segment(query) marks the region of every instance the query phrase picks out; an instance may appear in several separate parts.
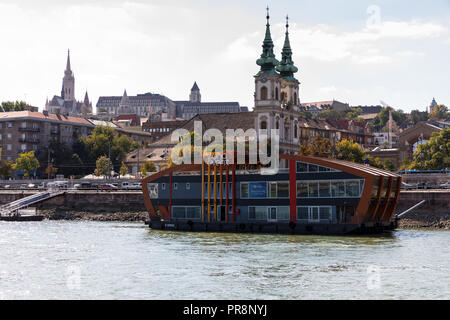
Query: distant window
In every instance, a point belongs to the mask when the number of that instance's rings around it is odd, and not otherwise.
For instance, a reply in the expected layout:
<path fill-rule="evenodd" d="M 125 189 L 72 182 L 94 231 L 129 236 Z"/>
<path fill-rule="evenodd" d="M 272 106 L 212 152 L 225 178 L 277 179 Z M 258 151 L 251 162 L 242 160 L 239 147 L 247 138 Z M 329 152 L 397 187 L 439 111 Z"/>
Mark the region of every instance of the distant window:
<path fill-rule="evenodd" d="M 178 190 L 178 185 L 179 184 L 175 183 L 174 182 L 173 187 L 174 190 Z"/>
<path fill-rule="evenodd" d="M 161 185 L 161 190 L 165 190 L 166 189 L 166 185 L 167 184 L 163 183 Z"/>
<path fill-rule="evenodd" d="M 260 129 L 267 129 L 267 122 L 266 121 L 262 121 L 260 127 Z"/>
<path fill-rule="evenodd" d="M 275 99 L 278 100 L 279 98 L 279 92 L 277 87 L 275 90 Z"/>
<path fill-rule="evenodd" d="M 263 100 L 267 100 L 267 87 L 263 86 L 260 91 L 260 99 Z"/>
<path fill-rule="evenodd" d="M 190 190 L 190 183 L 186 183 L 186 190 Z"/>

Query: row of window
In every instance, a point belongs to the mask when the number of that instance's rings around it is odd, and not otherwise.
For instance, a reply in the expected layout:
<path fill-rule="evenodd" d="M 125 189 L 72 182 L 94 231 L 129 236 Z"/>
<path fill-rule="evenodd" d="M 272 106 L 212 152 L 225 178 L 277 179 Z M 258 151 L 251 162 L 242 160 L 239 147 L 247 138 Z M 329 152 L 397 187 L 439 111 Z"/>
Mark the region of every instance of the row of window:
<path fill-rule="evenodd" d="M 271 221 L 289 221 L 290 217 L 290 208 L 286 206 L 282 207 L 275 207 L 250 206 L 248 209 L 248 220 Z M 330 222 L 332 219 L 332 206 L 298 206 L 297 209 L 297 220 L 301 221 L 316 222 Z"/>
<path fill-rule="evenodd" d="M 176 206 L 172 207 L 172 216 L 173 218 L 182 219 L 201 219 L 201 207 L 197 206 L 187 207 L 179 207 Z"/>
<path fill-rule="evenodd" d="M 361 194 L 364 187 L 364 180 L 321 180 L 319 181 L 297 181 L 296 192 L 298 198 L 344 198 L 360 197 Z M 289 198 L 289 181 L 279 181 L 277 182 L 241 182 L 240 189 L 241 199 L 254 199 L 277 198 Z"/>
<path fill-rule="evenodd" d="M 300 173 L 311 172 L 338 172 L 340 171 L 332 168 L 330 168 L 313 164 L 301 162 L 297 162 L 296 165 L 296 172 Z"/>
<path fill-rule="evenodd" d="M 344 198 L 360 197 L 361 194 L 364 187 L 364 180 L 326 180 L 324 181 L 305 181 L 297 182 L 297 198 Z"/>

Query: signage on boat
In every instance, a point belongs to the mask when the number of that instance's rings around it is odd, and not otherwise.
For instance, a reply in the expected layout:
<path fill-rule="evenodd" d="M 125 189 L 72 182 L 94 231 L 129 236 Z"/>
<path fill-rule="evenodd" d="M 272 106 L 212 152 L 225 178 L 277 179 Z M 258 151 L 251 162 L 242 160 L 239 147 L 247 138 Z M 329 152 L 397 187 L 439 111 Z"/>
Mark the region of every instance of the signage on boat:
<path fill-rule="evenodd" d="M 253 182 L 249 183 L 249 198 L 256 199 L 257 199 L 267 198 L 267 186 L 266 182 Z"/>

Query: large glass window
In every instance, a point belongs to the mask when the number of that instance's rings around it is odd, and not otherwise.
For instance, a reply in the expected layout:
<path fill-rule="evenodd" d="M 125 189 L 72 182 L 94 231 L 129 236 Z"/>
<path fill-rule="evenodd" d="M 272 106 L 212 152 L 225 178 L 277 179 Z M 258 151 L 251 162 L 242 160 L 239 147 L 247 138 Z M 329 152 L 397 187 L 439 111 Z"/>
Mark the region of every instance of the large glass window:
<path fill-rule="evenodd" d="M 290 208 L 288 207 L 278 207 L 277 214 L 277 220 L 289 220 L 290 218 Z"/>
<path fill-rule="evenodd" d="M 355 197 L 359 196 L 359 181 L 357 180 L 353 180 L 349 181 L 346 181 L 346 196 L 351 197 Z"/>
<path fill-rule="evenodd" d="M 297 197 L 300 198 L 307 198 L 308 196 L 308 183 L 306 182 L 297 182 Z"/>
<path fill-rule="evenodd" d="M 249 194 L 248 193 L 248 183 L 242 183 L 240 184 L 241 188 L 241 198 L 248 198 Z"/>
<path fill-rule="evenodd" d="M 296 164 L 297 170 L 295 171 L 300 172 L 307 172 L 308 170 L 308 164 L 306 163 L 301 162 L 297 162 Z"/>
<path fill-rule="evenodd" d="M 278 193 L 278 197 L 281 198 L 288 198 L 289 196 L 289 183 L 287 182 L 278 182 L 277 185 Z"/>
<path fill-rule="evenodd" d="M 344 197 L 345 195 L 345 182 L 343 181 L 332 181 L 331 184 L 331 196 L 334 197 Z"/>
<path fill-rule="evenodd" d="M 186 212 L 185 207 L 172 207 L 172 217 L 174 218 L 185 219 L 186 217 Z"/>
<path fill-rule="evenodd" d="M 319 182 L 309 182 L 309 197 L 312 198 L 317 198 L 319 194 L 318 183 Z"/>
<path fill-rule="evenodd" d="M 331 207 L 321 207 L 319 208 L 320 220 L 331 220 Z"/>
<path fill-rule="evenodd" d="M 309 207 L 298 207 L 297 210 L 297 219 L 300 220 L 308 220 L 309 218 Z"/>
<path fill-rule="evenodd" d="M 311 172 L 317 172 L 318 170 L 318 166 L 313 164 L 309 164 L 308 167 L 308 171 Z"/>
<path fill-rule="evenodd" d="M 319 182 L 319 196 L 327 198 L 331 196 L 330 187 L 330 181 L 323 181 Z"/>
<path fill-rule="evenodd" d="M 275 182 L 270 182 L 269 185 L 269 197 L 272 198 L 276 198 L 277 196 L 277 183 Z"/>
<path fill-rule="evenodd" d="M 267 220 L 267 207 L 249 207 L 249 220 Z"/>

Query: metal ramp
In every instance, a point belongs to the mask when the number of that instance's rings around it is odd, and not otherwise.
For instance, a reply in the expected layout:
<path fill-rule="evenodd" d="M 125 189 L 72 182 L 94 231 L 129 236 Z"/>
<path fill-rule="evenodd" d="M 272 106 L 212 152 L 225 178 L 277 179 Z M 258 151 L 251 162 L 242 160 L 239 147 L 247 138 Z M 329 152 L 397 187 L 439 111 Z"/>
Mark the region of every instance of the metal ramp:
<path fill-rule="evenodd" d="M 58 190 L 51 190 L 42 192 L 25 197 L 7 204 L 0 206 L 0 216 L 11 216 L 20 209 L 25 208 L 31 205 L 39 203 L 63 194 L 66 191 Z"/>

